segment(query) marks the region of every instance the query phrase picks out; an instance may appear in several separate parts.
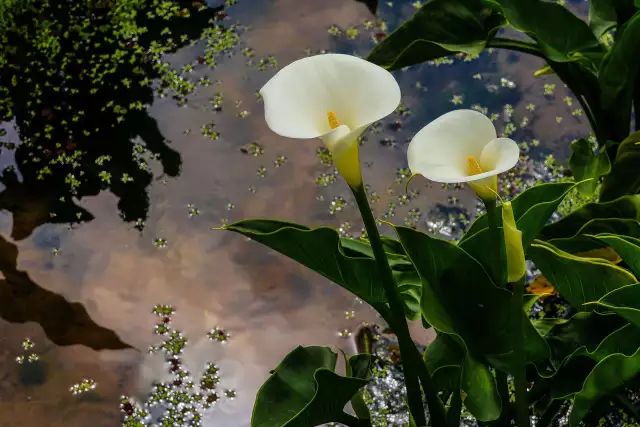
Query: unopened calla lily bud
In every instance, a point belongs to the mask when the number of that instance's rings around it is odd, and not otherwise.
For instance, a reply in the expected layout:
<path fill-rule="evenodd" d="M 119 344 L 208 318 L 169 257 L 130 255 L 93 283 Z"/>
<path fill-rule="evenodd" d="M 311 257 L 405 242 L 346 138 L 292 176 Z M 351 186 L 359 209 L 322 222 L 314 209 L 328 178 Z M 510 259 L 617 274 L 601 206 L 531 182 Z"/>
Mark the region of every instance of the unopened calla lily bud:
<path fill-rule="evenodd" d="M 505 244 L 507 265 L 507 278 L 508 282 L 513 283 L 522 279 L 526 273 L 526 268 L 524 251 L 522 241 L 522 232 L 517 227 L 512 207 L 511 202 L 504 202 L 502 205 L 502 221 Z"/>

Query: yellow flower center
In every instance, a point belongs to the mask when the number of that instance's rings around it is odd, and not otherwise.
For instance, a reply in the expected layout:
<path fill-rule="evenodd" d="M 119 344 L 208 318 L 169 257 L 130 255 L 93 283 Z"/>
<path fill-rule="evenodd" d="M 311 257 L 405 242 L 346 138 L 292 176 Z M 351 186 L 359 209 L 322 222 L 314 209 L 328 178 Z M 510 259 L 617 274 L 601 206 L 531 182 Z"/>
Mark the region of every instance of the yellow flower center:
<path fill-rule="evenodd" d="M 469 155 L 467 158 L 467 171 L 468 175 L 474 175 L 479 174 L 484 172 L 477 159 L 473 155 Z"/>
<path fill-rule="evenodd" d="M 497 192 L 497 176 L 492 176 L 475 181 L 469 182 L 468 184 L 476 193 L 479 197 L 485 200 L 495 199 Z M 486 172 L 481 166 L 478 160 L 472 154 L 467 157 L 467 168 L 466 166 L 468 177 Z"/>
<path fill-rule="evenodd" d="M 335 129 L 341 125 L 340 121 L 339 121 L 335 112 L 331 111 L 330 110 L 327 114 L 328 121 L 331 128 L 331 129 Z"/>

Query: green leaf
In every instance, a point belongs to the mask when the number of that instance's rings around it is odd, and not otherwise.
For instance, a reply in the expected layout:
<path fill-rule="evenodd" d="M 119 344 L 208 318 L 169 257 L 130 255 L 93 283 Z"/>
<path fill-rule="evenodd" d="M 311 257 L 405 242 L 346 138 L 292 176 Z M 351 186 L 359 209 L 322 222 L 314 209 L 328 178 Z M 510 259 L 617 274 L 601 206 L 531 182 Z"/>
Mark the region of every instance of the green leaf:
<path fill-rule="evenodd" d="M 463 402 L 468 411 L 480 421 L 492 421 L 500 418 L 502 404 L 494 377 L 491 371 L 487 365 L 480 362 L 468 353 L 465 356 L 462 368 L 461 383 L 461 387 L 467 395 L 463 398 Z"/>
<path fill-rule="evenodd" d="M 567 194 L 577 184 L 570 182 L 560 182 L 558 183 L 545 183 L 534 186 L 524 191 L 512 200 L 512 206 L 518 229 L 523 232 L 523 244 L 525 248 L 537 235 L 557 208 Z M 486 213 L 478 217 L 470 227 L 460 241 L 461 244 L 483 230 L 488 228 L 488 219 Z M 497 216 L 501 218 L 501 206 L 498 206 Z"/>
<path fill-rule="evenodd" d="M 547 58 L 556 62 L 563 62 L 580 61 L 588 64 L 597 63 L 600 56 L 603 52 L 598 40 L 586 23 L 573 14 L 566 8 L 556 3 L 537 0 L 493 0 L 493 2 L 500 5 L 509 24 L 513 27 L 524 32 L 537 42 Z"/>
<path fill-rule="evenodd" d="M 600 234 L 593 237 L 603 242 L 613 249 L 625 262 L 637 277 L 640 277 L 640 239 L 625 236 L 608 234 Z"/>
<path fill-rule="evenodd" d="M 285 222 L 263 219 L 241 221 L 224 227 L 224 229 L 242 234 L 279 252 L 315 271 L 337 284 L 348 290 L 371 305 L 382 304 L 386 301 L 384 291 L 377 272 L 377 267 L 373 259 L 365 256 L 351 256 L 347 254 L 338 234 L 335 230 L 326 227 L 311 229 L 304 226 Z"/>
<path fill-rule="evenodd" d="M 476 0 L 431 0 L 419 9 L 414 16 L 403 24 L 384 40 L 375 47 L 369 56 L 368 60 L 389 69 L 396 69 L 459 52 L 464 52 L 470 54 L 479 54 L 485 47 L 487 42 L 502 24 L 503 20 L 495 11 Z"/>
<path fill-rule="evenodd" d="M 600 87 L 601 107 L 610 121 L 609 126 L 619 129 L 619 133 L 623 137 L 629 133 L 629 127 L 634 89 L 640 67 L 640 57 L 635 50 L 640 43 L 640 13 L 636 13 L 625 25 L 617 30 L 616 41 L 602 61 L 598 74 L 598 78 Z"/>
<path fill-rule="evenodd" d="M 586 223 L 594 219 L 602 218 L 603 219 L 627 219 L 640 220 L 640 195 L 627 195 L 614 200 L 601 203 L 590 203 L 583 206 L 556 222 L 545 226 L 542 230 L 539 238 L 546 240 L 554 238 L 574 237 Z"/>
<path fill-rule="evenodd" d="M 415 230 L 404 227 L 396 227 L 396 232 L 408 255 L 418 270 L 423 283 L 422 302 L 423 314 L 429 323 L 438 331 L 456 335 L 461 338 L 470 354 L 475 358 L 489 357 L 493 360 L 503 360 L 507 364 L 511 346 L 509 330 L 504 326 L 511 323 L 509 305 L 511 293 L 505 289 L 495 286 L 482 265 L 461 248 L 450 242 L 434 238 Z M 523 311 L 527 347 L 526 352 L 528 361 L 536 363 L 548 359 L 548 349 L 544 341 L 531 324 Z"/>
<path fill-rule="evenodd" d="M 484 421 L 496 420 L 501 414 L 501 403 L 494 377 L 487 365 L 472 357 L 464 348 L 464 344 L 459 344 L 456 336 L 439 332 L 436 338 L 427 348 L 424 355 L 425 362 L 434 380 L 441 390 L 454 393 L 460 393 L 461 388 L 465 394 L 463 401 L 468 410 L 479 420 Z"/>
<path fill-rule="evenodd" d="M 545 337 L 549 343 L 555 363 L 559 365 L 565 363 L 567 358 L 575 355 L 576 351 L 583 349 L 588 352 L 593 351 L 611 334 L 628 323 L 619 316 L 612 314 L 601 314 L 593 312 L 578 312 L 568 320 L 554 326 Z"/>
<path fill-rule="evenodd" d="M 626 356 L 622 354 L 613 354 L 600 361 L 594 368 L 587 377 L 580 391 L 575 395 L 574 399 L 573 408 L 569 417 L 569 426 L 573 427 L 578 425 L 581 420 L 586 416 L 591 408 L 597 401 L 613 392 L 635 377 L 640 371 L 640 349 L 631 356 Z"/>
<path fill-rule="evenodd" d="M 626 355 L 630 355 L 636 352 L 640 346 L 640 329 L 638 326 L 628 323 L 627 324 L 614 331 L 602 340 L 602 342 L 592 351 L 589 354 L 593 359 L 599 361 L 612 354 L 618 353 Z"/>
<path fill-rule="evenodd" d="M 633 284 L 621 287 L 605 295 L 600 299 L 593 303 L 599 306 L 610 310 L 625 318 L 636 326 L 640 327 L 640 285 L 636 284 Z"/>
<path fill-rule="evenodd" d="M 420 319 L 421 315 L 420 301 L 421 297 L 421 280 L 415 268 L 404 252 L 399 242 L 384 236 L 385 252 L 401 297 L 405 310 L 406 317 L 411 320 L 416 320 Z M 362 256 L 373 258 L 373 252 L 369 242 L 362 240 L 356 240 L 342 237 L 340 240 L 342 246 L 345 250 L 346 255 L 351 256 Z"/>
<path fill-rule="evenodd" d="M 606 218 L 597 218 L 587 222 L 576 234 L 579 236 L 583 235 L 606 234 L 612 234 L 634 236 L 640 236 L 640 222 L 634 219 Z"/>
<path fill-rule="evenodd" d="M 601 38 L 604 34 L 615 27 L 617 23 L 617 16 L 613 0 L 591 0 L 589 3 L 589 25 L 597 38 Z"/>
<path fill-rule="evenodd" d="M 364 378 L 370 378 L 373 361 L 371 354 L 358 354 L 347 358 L 345 354 L 345 365 L 347 377 Z M 351 399 L 351 405 L 355 413 L 359 419 L 369 419 L 371 418 L 369 410 L 364 399 L 364 389 L 360 389 L 355 393 Z"/>
<path fill-rule="evenodd" d="M 286 356 L 259 390 L 255 402 L 250 427 L 306 427 L 344 420 L 345 415 L 343 408 L 356 392 L 368 382 L 368 371 L 362 368 L 364 360 L 359 356 L 351 367 L 354 377 L 342 377 L 335 373 L 337 354 L 327 347 L 298 347 Z"/>
<path fill-rule="evenodd" d="M 606 150 L 601 150 L 597 155 L 593 150 L 592 145 L 587 139 L 580 139 L 575 141 L 571 144 L 572 154 L 569 161 L 570 167 L 576 180 L 579 181 L 588 180 L 578 184 L 578 189 L 584 194 L 590 195 L 594 192 L 599 182 L 599 178 L 609 173 L 611 169 L 611 165 Z"/>
<path fill-rule="evenodd" d="M 608 201 L 627 194 L 635 194 L 640 192 L 640 173 L 638 173 L 637 168 L 640 163 L 640 131 L 631 134 L 619 145 L 612 169 L 611 173 L 604 179 L 600 195 L 601 201 Z"/>
<path fill-rule="evenodd" d="M 598 300 L 609 292 L 622 286 L 637 282 L 635 276 L 631 273 L 604 260 L 596 258 L 582 258 L 563 251 L 546 242 L 537 241 L 530 246 L 528 253 L 529 257 L 547 278 L 559 291 L 562 296 L 575 308 L 580 310 L 586 308 L 584 304 Z"/>

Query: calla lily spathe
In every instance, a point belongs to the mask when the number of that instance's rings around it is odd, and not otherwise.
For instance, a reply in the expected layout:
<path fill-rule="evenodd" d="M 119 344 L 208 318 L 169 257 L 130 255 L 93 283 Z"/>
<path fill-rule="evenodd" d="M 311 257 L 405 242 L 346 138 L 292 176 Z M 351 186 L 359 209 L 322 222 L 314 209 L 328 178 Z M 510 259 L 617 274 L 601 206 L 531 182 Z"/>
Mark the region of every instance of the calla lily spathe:
<path fill-rule="evenodd" d="M 336 168 L 352 188 L 362 184 L 358 153 L 358 138 L 369 125 L 392 113 L 400 103 L 400 89 L 394 77 L 386 70 L 365 60 L 352 56 L 340 54 L 323 54 L 300 59 L 286 66 L 267 82 L 260 91 L 265 107 L 265 120 L 272 131 L 285 137 L 303 139 L 320 138 L 332 154 Z"/>
<path fill-rule="evenodd" d="M 409 145 L 407 156 L 409 167 L 414 174 L 420 174 L 433 181 L 445 183 L 468 183 L 482 199 L 495 199 L 497 191 L 497 175 L 514 167 L 519 160 L 519 149 L 517 143 L 508 138 L 498 138 L 494 125 L 489 118 L 477 111 L 462 109 L 449 112 L 431 122 L 416 134 Z"/>

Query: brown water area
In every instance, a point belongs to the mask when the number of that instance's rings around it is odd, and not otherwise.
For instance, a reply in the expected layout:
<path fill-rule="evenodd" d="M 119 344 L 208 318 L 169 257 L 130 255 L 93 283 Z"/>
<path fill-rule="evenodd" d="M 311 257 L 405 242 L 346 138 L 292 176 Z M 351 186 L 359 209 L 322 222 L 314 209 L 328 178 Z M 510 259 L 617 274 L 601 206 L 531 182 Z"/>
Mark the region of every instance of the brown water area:
<path fill-rule="evenodd" d="M 277 71 L 272 67 L 260 72 L 239 53 L 222 60 L 214 71 L 195 68 L 194 75 L 207 73 L 216 84 L 198 90 L 184 107 L 169 98 L 156 98 L 150 109 L 163 135 L 183 159 L 179 177 L 167 177 L 156 164 L 154 179 L 149 188 L 150 212 L 141 232 L 119 217 L 116 197 L 106 192 L 76 201 L 96 218 L 74 226 L 44 222 L 46 204 L 30 200 L 23 212 L 0 212 L 0 427 L 42 426 L 114 426 L 120 423 L 119 399 L 122 394 L 144 397 L 153 381 L 165 377 L 166 367 L 161 359 L 146 352 L 159 338 L 151 333 L 156 318 L 150 311 L 155 304 L 171 304 L 176 308 L 175 325 L 190 339 L 184 360 L 195 372 L 210 360 L 220 365 L 222 386 L 238 390 L 236 399 L 221 401 L 207 416 L 206 426 L 248 427 L 255 391 L 285 354 L 298 345 L 327 345 L 354 352 L 352 336 L 363 322 L 377 322 L 376 313 L 342 289 L 289 260 L 241 236 L 211 229 L 223 223 L 250 217 L 273 217 L 314 225 L 341 226 L 357 236 L 362 228 L 346 185 L 339 180 L 326 187 L 316 185 L 317 176 L 333 171 L 320 163 L 316 154 L 319 141 L 287 140 L 272 133 L 264 123 L 262 106 L 255 93 Z M 404 182 L 395 182 L 397 169 L 406 167 L 406 144 L 415 131 L 434 118 L 451 109 L 479 104 L 500 115 L 496 123 L 499 131 L 505 126 L 503 106 L 510 103 L 518 130 L 511 137 L 517 140 L 539 139 L 541 157 L 551 152 L 566 160 L 569 140 L 587 134 L 586 119 L 570 113 L 580 106 L 562 99 L 570 94 L 553 75 L 536 80 L 531 73 L 542 65 L 539 60 L 497 50 L 469 63 L 457 58 L 454 64 L 424 65 L 395 73 L 403 90 L 403 103 L 413 114 L 403 117 L 394 115 L 370 132 L 362 149 L 365 180 L 379 196 L 373 209 L 382 216 L 388 203 L 404 193 Z M 311 52 L 330 51 L 367 55 L 375 30 L 365 30 L 365 20 L 377 21 L 365 3 L 348 0 L 242 0 L 228 11 L 228 20 L 244 26 L 240 45 L 254 49 L 258 57 L 274 55 L 281 67 Z M 401 223 L 409 208 L 418 208 L 424 213 L 437 203 L 447 204 L 452 194 L 472 207 L 472 195 L 465 190 L 452 193 L 417 177 L 410 186 L 421 194 L 388 220 Z M 380 2 L 379 14 L 392 27 L 413 12 L 412 2 Z M 36 365 L 16 364 L 24 337 L 30 337 L 41 360 Z M 203 47 L 198 43 L 177 52 L 170 60 L 176 63 L 191 62 Z M 96 380 L 96 390 L 77 396 L 70 394 L 69 387 L 85 378 Z M 212 343 L 205 332 L 217 325 L 232 333 L 227 344 Z M 331 26 L 360 29 L 354 39 L 328 34 Z M 221 137 L 214 142 L 202 136 L 201 126 L 213 122 Z M 255 140 L 265 149 L 261 156 L 248 155 L 240 149 Z M 30 234 L 17 235 L 13 229 L 19 214 L 21 223 L 37 225 Z M 218 92 L 225 94 L 221 112 L 211 111 L 208 101 Z M 347 204 L 332 216 L 329 212 L 331 201 L 340 196 Z M 544 95 L 544 84 L 557 84 L 553 95 Z M 65 345 L 81 334 L 86 345 Z M 199 209 L 199 215 L 189 216 L 190 207 Z M 519 128 L 525 116 L 529 124 Z M 424 229 L 424 216 L 417 225 Z"/>

